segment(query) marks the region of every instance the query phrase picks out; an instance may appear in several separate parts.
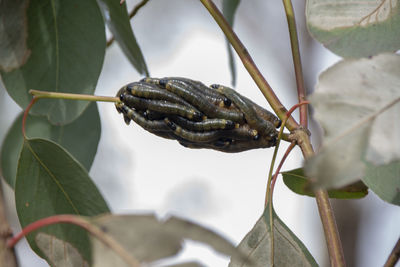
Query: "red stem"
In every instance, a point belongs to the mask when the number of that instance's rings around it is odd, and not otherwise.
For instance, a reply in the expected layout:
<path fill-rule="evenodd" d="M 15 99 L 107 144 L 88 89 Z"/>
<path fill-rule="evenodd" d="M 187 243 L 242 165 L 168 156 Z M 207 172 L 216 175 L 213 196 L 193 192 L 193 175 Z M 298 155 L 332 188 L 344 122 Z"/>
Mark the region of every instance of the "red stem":
<path fill-rule="evenodd" d="M 22 133 L 25 140 L 27 138 L 26 135 L 25 127 L 26 121 L 28 115 L 30 110 L 34 104 L 38 99 L 39 98 L 33 97 L 31 101 L 25 110 L 24 113 L 22 121 Z"/>
<path fill-rule="evenodd" d="M 279 164 L 275 173 L 272 179 L 271 184 L 271 195 L 273 194 L 274 186 L 277 179 L 277 177 L 281 169 L 281 168 L 287 157 L 295 146 L 296 145 L 293 141 L 287 149 Z"/>
<path fill-rule="evenodd" d="M 287 117 L 290 117 L 291 115 L 294 111 L 294 110 L 303 105 L 310 104 L 310 101 L 303 101 L 299 103 L 298 103 L 291 107 L 291 108 L 286 114 Z"/>
<path fill-rule="evenodd" d="M 42 227 L 54 224 L 61 223 L 65 223 L 74 224 L 82 227 L 85 228 L 85 227 L 82 223 L 82 219 L 78 220 L 76 216 L 72 215 L 54 215 L 56 216 L 47 217 L 34 222 L 30 224 L 23 228 L 21 232 L 7 241 L 7 246 L 8 248 L 12 248 L 17 242 L 25 236 L 34 231 Z"/>

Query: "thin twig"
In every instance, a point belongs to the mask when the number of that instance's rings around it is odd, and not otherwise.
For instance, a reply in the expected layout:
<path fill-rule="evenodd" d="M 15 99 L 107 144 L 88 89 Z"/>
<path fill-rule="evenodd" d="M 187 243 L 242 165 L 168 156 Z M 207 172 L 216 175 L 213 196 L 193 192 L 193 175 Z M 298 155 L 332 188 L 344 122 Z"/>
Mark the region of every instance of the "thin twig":
<path fill-rule="evenodd" d="M 271 183 L 271 200 L 273 194 L 274 188 L 277 178 L 284 163 L 286 159 L 294 147 L 295 147 L 296 143 L 294 142 L 292 142 L 287 149 L 279 164 L 273 177 Z"/>
<path fill-rule="evenodd" d="M 129 14 L 129 20 L 133 18 L 143 6 L 145 6 L 149 0 L 142 0 L 141 2 L 137 4 Z M 107 41 L 106 45 L 107 49 L 115 40 L 115 37 L 113 36 Z M 123 1 L 121 1 L 120 3 L 122 6 L 123 2 Z"/>
<path fill-rule="evenodd" d="M 225 19 L 222 14 L 215 5 L 212 0 L 200 0 L 205 7 L 213 17 L 237 53 L 246 69 L 257 85 L 279 118 L 283 120 L 287 111 L 274 92 L 259 70 L 245 47 L 234 32 L 229 24 Z M 299 125 L 291 116 L 286 126 L 291 131 L 297 129 Z"/>
<path fill-rule="evenodd" d="M 384 266 L 385 267 L 394 267 L 399 260 L 400 256 L 400 237 L 399 239 L 391 252 Z"/>
<path fill-rule="evenodd" d="M 47 91 L 31 90 L 28 92 L 34 96 L 38 99 L 43 98 L 63 99 L 76 100 L 95 101 L 108 102 L 120 102 L 119 98 L 117 97 L 101 96 L 92 95 L 80 94 L 67 93 L 53 92 Z"/>
<path fill-rule="evenodd" d="M 297 89 L 298 99 L 298 103 L 302 102 L 306 100 L 306 91 L 304 85 L 304 80 L 302 68 L 301 59 L 299 48 L 299 44 L 296 25 L 295 17 L 293 8 L 291 0 L 283 0 L 284 7 L 287 18 L 288 25 L 290 38 L 293 63 L 295 72 Z M 307 106 L 300 106 L 300 123 L 303 127 L 307 128 L 308 125 Z"/>

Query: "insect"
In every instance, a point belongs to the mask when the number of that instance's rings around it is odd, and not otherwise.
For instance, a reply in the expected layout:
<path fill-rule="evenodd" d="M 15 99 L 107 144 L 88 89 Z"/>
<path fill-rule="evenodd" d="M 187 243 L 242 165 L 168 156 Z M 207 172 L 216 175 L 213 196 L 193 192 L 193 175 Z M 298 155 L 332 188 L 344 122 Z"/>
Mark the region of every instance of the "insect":
<path fill-rule="evenodd" d="M 185 78 L 173 77 L 165 78 L 145 78 L 138 82 L 131 83 L 121 88 L 116 95 L 121 99 L 116 105 L 117 110 L 123 114 L 125 122 L 129 124 L 132 120 L 147 131 L 164 138 L 177 140 L 181 145 L 191 148 L 206 148 L 226 152 L 239 152 L 251 149 L 272 147 L 276 144 L 277 134 L 276 128 L 280 126 L 280 121 L 276 116 L 230 88 L 219 85 L 213 85 L 209 87 L 200 82 Z"/>

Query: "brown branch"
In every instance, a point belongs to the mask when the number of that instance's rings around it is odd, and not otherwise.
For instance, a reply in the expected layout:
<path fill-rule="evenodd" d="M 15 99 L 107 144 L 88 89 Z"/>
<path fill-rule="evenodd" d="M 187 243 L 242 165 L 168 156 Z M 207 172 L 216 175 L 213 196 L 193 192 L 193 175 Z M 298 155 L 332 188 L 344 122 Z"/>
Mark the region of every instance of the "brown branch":
<path fill-rule="evenodd" d="M 400 237 L 399 239 L 391 252 L 384 266 L 385 267 L 394 267 L 399 260 L 400 256 Z"/>
<path fill-rule="evenodd" d="M 246 69 L 265 97 L 279 118 L 282 120 L 284 119 L 287 111 L 274 92 L 266 80 L 261 73 L 256 65 L 245 47 L 235 33 L 231 27 L 222 14 L 215 5 L 212 0 L 200 0 L 202 3 L 213 17 L 237 53 Z M 287 123 L 287 128 L 291 131 L 297 129 L 299 125 L 291 116 Z"/>
<path fill-rule="evenodd" d="M 284 6 L 288 24 L 291 46 L 292 56 L 296 79 L 298 99 L 299 104 L 300 103 L 306 100 L 306 91 L 304 85 L 304 80 L 302 68 L 301 59 L 299 48 L 299 44 L 296 24 L 294 12 L 291 0 L 283 0 L 283 4 Z M 307 106 L 300 106 L 300 123 L 303 127 L 307 128 L 308 125 Z"/>
<path fill-rule="evenodd" d="M 19 266 L 18 265 L 15 253 L 14 248 L 8 248 L 7 245 L 7 240 L 12 234 L 12 232 L 5 215 L 4 198 L 3 194 L 1 180 L 0 182 L 0 266 L 15 267 Z"/>

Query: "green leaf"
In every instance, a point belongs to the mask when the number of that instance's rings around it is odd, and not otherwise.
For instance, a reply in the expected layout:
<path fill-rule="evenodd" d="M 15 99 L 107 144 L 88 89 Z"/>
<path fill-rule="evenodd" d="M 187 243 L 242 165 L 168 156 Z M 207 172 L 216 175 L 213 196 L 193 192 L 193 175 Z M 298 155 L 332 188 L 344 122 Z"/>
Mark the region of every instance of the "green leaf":
<path fill-rule="evenodd" d="M 365 174 L 365 161 L 380 166 L 400 159 L 400 121 L 398 117 L 400 110 L 400 75 L 400 56 L 395 54 L 383 54 L 369 59 L 344 60 L 336 64 L 320 75 L 315 91 L 310 97 L 311 102 L 315 110 L 315 117 L 324 129 L 325 134 L 322 146 L 314 157 L 307 160 L 304 168 L 307 176 L 316 180 L 316 185 L 326 188 L 339 188 L 361 179 Z"/>
<path fill-rule="evenodd" d="M 61 126 L 56 126 L 49 124 L 46 118 L 28 115 L 26 123 L 26 133 L 28 137 L 34 137 L 48 139 L 58 143 L 66 149 L 89 171 L 96 153 L 101 131 L 100 119 L 96 103 L 91 103 L 81 116 L 76 120 L 69 124 Z M 9 130 L 3 143 L 1 154 L 1 164 L 5 181 L 13 188 L 14 188 L 18 159 L 23 143 L 22 129 L 22 118 L 23 114 L 21 114 L 14 122 L 12 126 Z"/>
<path fill-rule="evenodd" d="M 368 187 L 372 190 L 382 199 L 390 203 L 400 206 L 400 161 L 396 161 L 389 164 L 384 165 L 380 166 L 374 166 L 373 164 L 367 163 L 366 174 L 362 180 L 363 180 Z"/>
<path fill-rule="evenodd" d="M 75 0 L 64 1 L 60 0 L 45 0 L 41 1 L 30 1 L 27 11 L 28 33 L 27 44 L 32 53 L 24 66 L 9 72 L 0 72 L 5 86 L 10 96 L 24 109 L 30 101 L 31 97 L 28 92 L 31 89 L 60 92 L 73 93 L 93 94 L 102 67 L 105 50 L 105 34 L 104 23 L 96 0 L 89 0 L 85 1 Z M 53 124 L 66 124 L 79 117 L 88 105 L 87 101 L 56 100 L 41 100 L 40 104 L 33 106 L 32 113 L 46 115 Z"/>
<path fill-rule="evenodd" d="M 0 43 L 0 71 L 8 72 L 23 65 L 29 57 L 30 53 L 26 43 L 27 35 L 26 11 L 28 4 L 28 0 L 15 0 L 13 1 L 0 1 L 0 40 L 2 40 Z"/>
<path fill-rule="evenodd" d="M 229 267 L 261 267 L 272 266 L 270 257 L 271 245 L 271 231 L 270 222 L 269 207 L 267 207 L 264 212 L 263 216 L 259 219 L 253 228 L 239 244 L 238 249 L 245 253 L 247 256 L 247 262 L 244 261 L 235 257 L 232 257 Z M 315 260 L 304 245 L 290 230 L 280 219 L 273 209 L 274 231 L 274 266 L 318 266 Z"/>
<path fill-rule="evenodd" d="M 368 57 L 383 52 L 393 52 L 400 49 L 400 4 L 396 1 L 356 0 L 339 1 L 337 0 L 307 0 L 306 15 L 308 28 L 312 36 L 333 52 L 344 57 Z"/>
<path fill-rule="evenodd" d="M 232 243 L 214 232 L 189 221 L 175 217 L 171 217 L 165 221 L 159 221 L 152 215 L 105 215 L 91 219 L 92 223 L 102 229 L 105 235 L 111 236 L 115 240 L 127 251 L 131 253 L 134 258 L 141 262 L 150 263 L 168 257 L 175 255 L 182 249 L 181 245 L 184 239 L 188 239 L 202 243 L 210 246 L 215 250 L 226 255 L 234 255 L 243 260 L 245 256 L 235 248 Z M 127 266 L 125 262 L 113 251 L 102 243 L 95 237 L 92 237 L 93 251 L 93 263 L 95 267 L 106 266 Z"/>
<path fill-rule="evenodd" d="M 309 179 L 305 176 L 302 168 L 298 168 L 287 172 L 282 172 L 283 180 L 286 186 L 291 190 L 296 193 L 301 195 L 305 195 L 315 197 L 315 195 L 310 185 Z M 330 198 L 345 199 L 352 199 L 361 198 L 365 197 L 368 193 L 368 188 L 362 181 L 358 181 L 352 184 L 338 189 L 334 189 L 328 190 L 328 194 Z"/>
<path fill-rule="evenodd" d="M 17 172 L 17 177 L 15 185 L 15 197 L 17 213 L 22 227 L 43 218 L 58 214 L 74 214 L 88 216 L 93 216 L 110 211 L 109 210 L 106 203 L 85 169 L 67 152 L 57 144 L 47 140 L 41 139 L 28 139 L 24 141 L 19 160 Z M 91 254 L 88 236 L 84 230 L 74 225 L 59 224 L 42 228 L 28 235 L 27 239 L 30 245 L 35 252 L 42 257 L 45 257 L 35 242 L 35 238 L 38 233 L 42 232 L 67 242 L 77 249 L 85 261 L 91 263 Z"/>
<path fill-rule="evenodd" d="M 238 6 L 240 4 L 240 0 L 223 0 L 223 4 L 222 11 L 225 18 L 229 24 L 233 27 L 234 20 L 234 16 Z M 232 85 L 235 86 L 236 82 L 236 69 L 234 57 L 231 45 L 227 39 L 227 47 L 229 59 L 229 63 L 232 79 Z"/>
<path fill-rule="evenodd" d="M 144 74 L 149 75 L 146 63 L 141 50 L 139 46 L 132 30 L 129 17 L 127 11 L 126 3 L 124 2 L 121 6 L 119 1 L 111 0 L 97 0 L 98 3 L 102 11 L 104 19 L 106 22 L 108 27 L 124 53 L 131 63 L 140 74 Z"/>

